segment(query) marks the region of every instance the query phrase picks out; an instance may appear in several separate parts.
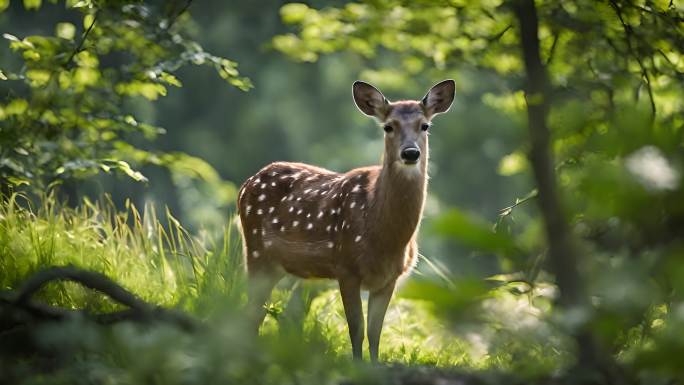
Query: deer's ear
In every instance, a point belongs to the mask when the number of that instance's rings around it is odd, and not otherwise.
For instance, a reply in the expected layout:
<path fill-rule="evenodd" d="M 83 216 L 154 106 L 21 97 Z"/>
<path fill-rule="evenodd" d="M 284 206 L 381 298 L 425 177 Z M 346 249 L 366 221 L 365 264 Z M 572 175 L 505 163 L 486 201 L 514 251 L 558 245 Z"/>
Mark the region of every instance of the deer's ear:
<path fill-rule="evenodd" d="M 455 84 L 454 80 L 449 79 L 441 82 L 433 86 L 427 93 L 422 100 L 422 102 L 427 112 L 428 116 L 448 111 L 453 101 L 455 94 Z"/>
<path fill-rule="evenodd" d="M 384 119 L 389 103 L 388 101 L 380 91 L 370 84 L 360 81 L 356 81 L 353 85 L 353 96 L 356 106 L 366 115 L 375 117 L 379 119 Z"/>

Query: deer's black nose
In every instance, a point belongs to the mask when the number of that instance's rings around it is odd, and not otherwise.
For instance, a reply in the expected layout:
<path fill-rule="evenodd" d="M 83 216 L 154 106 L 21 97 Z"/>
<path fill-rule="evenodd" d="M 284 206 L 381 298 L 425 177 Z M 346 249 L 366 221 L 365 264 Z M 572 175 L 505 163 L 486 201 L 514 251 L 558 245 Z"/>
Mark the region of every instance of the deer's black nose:
<path fill-rule="evenodd" d="M 420 150 L 417 148 L 413 147 L 409 147 L 404 149 L 401 151 L 401 158 L 407 163 L 414 163 L 419 159 L 420 155 Z"/>

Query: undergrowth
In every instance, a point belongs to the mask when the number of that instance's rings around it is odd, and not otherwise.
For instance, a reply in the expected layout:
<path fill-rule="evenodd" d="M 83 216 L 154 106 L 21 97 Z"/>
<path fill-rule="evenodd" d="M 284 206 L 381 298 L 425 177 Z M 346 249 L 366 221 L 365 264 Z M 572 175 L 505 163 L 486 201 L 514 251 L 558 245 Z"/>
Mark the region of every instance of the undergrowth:
<path fill-rule="evenodd" d="M 254 339 L 241 309 L 246 298 L 243 266 L 239 237 L 228 214 L 225 229 L 218 237 L 206 233 L 190 234 L 167 209 L 161 217 L 151 204 L 140 210 L 129 202 L 119 211 L 108 198 L 95 202 L 86 200 L 77 208 L 66 207 L 47 195 L 35 203 L 20 195 L 13 195 L 0 203 L 0 285 L 3 290 L 16 289 L 26 277 L 45 266 L 73 265 L 103 273 L 148 302 L 183 310 L 204 321 L 207 328 L 192 336 L 161 324 L 153 327 L 124 324 L 106 328 L 96 327 L 78 319 L 63 325 L 42 325 L 32 338 L 40 349 L 60 352 L 60 365 L 49 364 L 51 376 L 43 377 L 32 370 L 37 364 L 26 357 L 13 362 L 10 370 L 0 361 L 0 367 L 21 378 L 22 373 L 29 374 L 29 383 L 101 383 L 213 383 L 227 380 L 260 383 L 332 383 L 344 378 L 375 382 L 376 369 L 354 363 L 349 358 L 351 349 L 341 302 L 334 282 L 286 280 L 276 289 L 268 309 L 270 314 L 261 330 L 262 337 Z M 535 375 L 550 373 L 563 361 L 564 353 L 558 353 L 559 342 L 551 344 L 527 330 L 506 334 L 507 327 L 490 321 L 488 326 L 459 331 L 450 321 L 434 316 L 427 301 L 402 297 L 400 292 L 390 305 L 381 341 L 381 360 L 401 365 L 425 365 L 465 369 L 490 368 L 518 370 L 518 353 L 527 351 L 525 368 L 534 368 Z M 101 312 L 115 310 L 118 306 L 103 296 L 71 283 L 52 283 L 40 291 L 37 298 L 51 305 Z M 508 312 L 528 310 L 507 296 L 498 296 L 502 306 L 509 302 L 517 309 Z M 517 339 L 516 335 L 533 336 L 528 342 Z M 532 321 L 540 323 L 538 313 Z"/>

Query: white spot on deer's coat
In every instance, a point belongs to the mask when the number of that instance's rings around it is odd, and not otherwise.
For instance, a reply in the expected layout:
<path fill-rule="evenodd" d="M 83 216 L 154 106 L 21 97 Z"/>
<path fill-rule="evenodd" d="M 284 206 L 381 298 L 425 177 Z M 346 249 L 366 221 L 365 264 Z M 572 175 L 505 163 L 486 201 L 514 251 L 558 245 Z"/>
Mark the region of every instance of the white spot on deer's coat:
<path fill-rule="evenodd" d="M 297 227 L 299 223 L 298 221 L 293 221 L 292 225 L 293 227 Z"/>
<path fill-rule="evenodd" d="M 364 210 L 366 206 L 364 203 L 360 208 L 360 210 Z"/>
<path fill-rule="evenodd" d="M 354 241 L 357 243 L 362 239 L 362 236 L 360 235 L 358 235 L 356 236 Z"/>
<path fill-rule="evenodd" d="M 306 229 L 310 230 L 311 229 L 313 228 L 313 224 L 312 223 L 308 223 L 306 227 Z"/>
<path fill-rule="evenodd" d="M 266 199 L 266 195 L 265 194 L 261 194 L 258 198 L 258 201 L 264 201 Z"/>
<path fill-rule="evenodd" d="M 246 209 L 246 213 L 248 216 L 250 212 L 252 207 L 251 205 L 247 205 Z"/>
<path fill-rule="evenodd" d="M 297 197 L 296 200 L 297 201 L 301 201 L 301 197 Z"/>
<path fill-rule="evenodd" d="M 294 207 L 292 206 L 291 205 L 288 211 L 289 212 L 293 212 L 294 211 Z"/>
<path fill-rule="evenodd" d="M 266 232 L 266 231 L 263 227 L 261 230 L 261 235 L 264 236 Z"/>
<path fill-rule="evenodd" d="M 275 186 L 274 187 L 276 186 L 276 182 L 271 182 L 271 186 Z"/>
<path fill-rule="evenodd" d="M 329 232 L 330 232 L 332 226 L 330 225 L 329 224 L 326 228 L 326 231 Z"/>
<path fill-rule="evenodd" d="M 277 174 L 277 172 L 275 171 L 273 171 L 269 174 L 272 176 L 276 176 Z"/>
<path fill-rule="evenodd" d="M 272 245 L 272 241 L 268 240 L 270 241 L 265 241 L 264 243 L 265 247 L 270 247 Z"/>
<path fill-rule="evenodd" d="M 310 192 L 311 191 L 310 187 L 309 189 L 304 190 L 304 194 L 306 194 Z"/>
<path fill-rule="evenodd" d="M 279 221 L 277 217 L 275 217 L 272 221 L 273 224 L 277 224 Z"/>
<path fill-rule="evenodd" d="M 269 206 L 268 213 L 272 213 L 275 209 L 272 205 L 270 208 Z"/>
<path fill-rule="evenodd" d="M 336 210 L 334 209 L 330 209 L 331 216 L 332 214 L 333 216 L 336 212 Z"/>
<path fill-rule="evenodd" d="M 257 234 L 258 228 L 257 230 L 256 228 L 252 230 L 252 234 L 255 235 Z"/>
<path fill-rule="evenodd" d="M 253 250 L 252 255 L 254 258 L 258 258 L 259 257 L 259 253 L 258 251 L 254 251 Z"/>
<path fill-rule="evenodd" d="M 338 227 L 336 225 L 334 228 L 335 233 L 336 232 L 338 231 Z"/>
<path fill-rule="evenodd" d="M 287 197 L 285 196 L 283 196 L 280 201 L 282 202 L 286 200 Z"/>
<path fill-rule="evenodd" d="M 258 209 L 257 211 L 257 215 L 261 215 L 263 214 L 263 210 L 262 209 Z"/>
<path fill-rule="evenodd" d="M 352 190 L 352 192 L 356 192 L 360 191 L 360 185 L 357 184 Z"/>
<path fill-rule="evenodd" d="M 259 178 L 257 178 L 254 182 L 255 185 L 260 183 L 261 182 Z"/>
<path fill-rule="evenodd" d="M 281 226 L 280 229 L 281 232 L 284 232 L 285 230 L 285 226 Z"/>
<path fill-rule="evenodd" d="M 300 215 L 303 211 L 302 209 L 299 209 L 296 214 L 296 215 Z"/>
<path fill-rule="evenodd" d="M 319 219 L 323 217 L 324 213 L 323 211 L 320 211 L 318 215 L 317 214 L 317 219 Z"/>
<path fill-rule="evenodd" d="M 294 195 L 290 194 L 287 199 L 290 201 L 294 200 L 293 199 L 293 196 Z"/>
<path fill-rule="evenodd" d="M 264 189 L 266 187 L 266 183 L 262 183 L 260 187 L 262 188 L 260 189 Z"/>
<path fill-rule="evenodd" d="M 327 241 L 327 246 L 328 248 L 332 248 L 334 247 L 334 243 L 330 241 L 328 243 Z"/>
<path fill-rule="evenodd" d="M 352 201 L 349 206 L 350 208 L 354 208 L 356 204 L 356 202 L 354 201 Z"/>

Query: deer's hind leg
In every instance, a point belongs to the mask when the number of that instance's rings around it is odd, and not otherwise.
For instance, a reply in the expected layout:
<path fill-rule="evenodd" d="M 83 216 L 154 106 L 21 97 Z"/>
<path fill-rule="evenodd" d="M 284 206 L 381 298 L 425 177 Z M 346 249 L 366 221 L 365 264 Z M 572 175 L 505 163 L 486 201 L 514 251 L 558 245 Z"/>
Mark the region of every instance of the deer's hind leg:
<path fill-rule="evenodd" d="M 248 253 L 247 266 L 247 285 L 248 293 L 247 314 L 252 324 L 254 333 L 258 334 L 259 328 L 263 321 L 266 315 L 265 303 L 270 297 L 272 290 L 284 275 L 283 271 L 278 265 L 264 257 L 260 260 L 252 257 Z"/>

